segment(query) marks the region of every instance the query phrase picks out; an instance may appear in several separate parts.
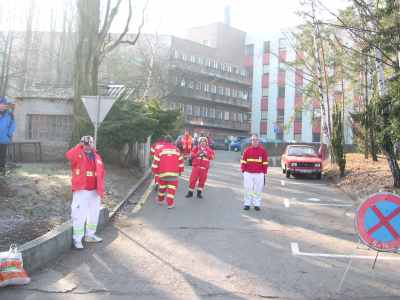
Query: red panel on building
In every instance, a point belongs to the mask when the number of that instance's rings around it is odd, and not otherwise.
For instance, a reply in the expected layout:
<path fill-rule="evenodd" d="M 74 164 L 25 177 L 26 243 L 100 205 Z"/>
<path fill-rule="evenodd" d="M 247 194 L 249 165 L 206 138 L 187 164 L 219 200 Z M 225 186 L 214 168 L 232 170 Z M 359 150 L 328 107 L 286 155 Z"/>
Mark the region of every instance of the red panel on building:
<path fill-rule="evenodd" d="M 313 121 L 313 125 L 312 132 L 315 133 L 321 133 L 321 119 L 317 119 Z"/>
<path fill-rule="evenodd" d="M 295 96 L 295 108 L 301 108 L 303 105 L 303 97 L 301 96 Z"/>
<path fill-rule="evenodd" d="M 304 52 L 296 52 L 296 60 L 304 61 Z"/>
<path fill-rule="evenodd" d="M 285 85 L 285 75 L 286 75 L 284 70 L 279 70 L 278 75 L 278 86 L 282 86 Z"/>
<path fill-rule="evenodd" d="M 302 123 L 299 121 L 294 121 L 294 134 L 301 134 L 302 130 Z"/>
<path fill-rule="evenodd" d="M 287 55 L 287 51 L 285 50 L 279 50 L 279 62 L 286 62 Z"/>
<path fill-rule="evenodd" d="M 285 106 L 285 99 L 281 97 L 278 97 L 277 100 L 277 109 L 282 110 L 284 110 Z"/>
<path fill-rule="evenodd" d="M 260 133 L 263 134 L 267 134 L 267 129 L 268 129 L 267 125 L 267 121 L 261 121 L 260 124 Z"/>
<path fill-rule="evenodd" d="M 268 53 L 264 53 L 263 56 L 263 64 L 265 65 L 269 65 L 270 55 L 269 51 Z"/>
<path fill-rule="evenodd" d="M 319 99 L 314 99 L 312 100 L 313 108 L 319 108 L 320 107 L 320 103 Z"/>
<path fill-rule="evenodd" d="M 264 88 L 268 88 L 269 86 L 269 74 L 263 74 L 262 77 L 262 87 Z"/>
<path fill-rule="evenodd" d="M 300 69 L 296 69 L 295 74 L 295 85 L 298 86 L 302 86 L 303 84 L 303 71 Z"/>
<path fill-rule="evenodd" d="M 261 111 L 267 111 L 268 109 L 268 98 L 266 97 L 262 97 L 261 102 Z"/>
<path fill-rule="evenodd" d="M 245 67 L 249 67 L 253 66 L 253 57 L 247 56 L 245 57 L 245 61 L 244 63 Z"/>

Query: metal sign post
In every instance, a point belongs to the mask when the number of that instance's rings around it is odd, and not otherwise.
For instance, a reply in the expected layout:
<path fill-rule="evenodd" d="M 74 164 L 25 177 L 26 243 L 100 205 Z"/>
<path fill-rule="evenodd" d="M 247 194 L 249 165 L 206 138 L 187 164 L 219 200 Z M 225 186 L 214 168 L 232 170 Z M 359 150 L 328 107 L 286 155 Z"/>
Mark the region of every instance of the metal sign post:
<path fill-rule="evenodd" d="M 82 100 L 85 107 L 94 126 L 94 147 L 96 148 L 97 144 L 98 134 L 98 129 L 101 124 L 112 107 L 116 99 L 115 97 L 103 96 L 82 96 Z"/>

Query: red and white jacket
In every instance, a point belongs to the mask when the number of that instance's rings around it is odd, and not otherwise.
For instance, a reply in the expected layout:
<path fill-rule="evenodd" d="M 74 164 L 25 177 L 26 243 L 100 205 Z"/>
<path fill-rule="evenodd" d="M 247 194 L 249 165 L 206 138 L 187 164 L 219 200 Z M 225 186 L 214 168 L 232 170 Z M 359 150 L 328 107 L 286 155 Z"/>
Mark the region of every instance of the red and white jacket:
<path fill-rule="evenodd" d="M 203 148 L 199 145 L 195 147 L 194 147 L 191 153 L 192 161 L 192 167 L 198 167 L 203 168 L 208 170 L 210 165 L 210 160 L 214 159 L 214 151 L 208 146 L 207 146 Z"/>
<path fill-rule="evenodd" d="M 152 166 L 152 170 L 153 174 L 157 175 L 161 178 L 168 177 L 176 177 L 180 175 L 184 170 L 184 163 L 182 155 L 179 151 L 173 144 L 169 143 L 165 143 L 155 151 L 154 158 Z"/>
<path fill-rule="evenodd" d="M 244 151 L 241 160 L 241 171 L 251 173 L 267 173 L 268 167 L 268 154 L 263 146 L 260 145 L 256 147 L 248 146 Z"/>
<path fill-rule="evenodd" d="M 158 141 L 152 145 L 151 144 L 150 151 L 150 155 L 154 157 L 155 154 L 158 149 L 162 147 L 165 142 L 166 141 L 159 140 L 161 141 Z"/>
<path fill-rule="evenodd" d="M 70 162 L 72 178 L 71 179 L 72 187 L 72 191 L 85 190 L 90 185 L 89 181 L 91 181 L 92 177 L 96 177 L 96 190 L 98 195 L 102 198 L 104 197 L 104 180 L 105 172 L 104 165 L 102 159 L 98 153 L 93 149 L 95 165 L 95 170 L 93 173 L 93 169 L 90 164 L 83 149 L 83 145 L 79 144 L 66 152 L 65 156 Z"/>

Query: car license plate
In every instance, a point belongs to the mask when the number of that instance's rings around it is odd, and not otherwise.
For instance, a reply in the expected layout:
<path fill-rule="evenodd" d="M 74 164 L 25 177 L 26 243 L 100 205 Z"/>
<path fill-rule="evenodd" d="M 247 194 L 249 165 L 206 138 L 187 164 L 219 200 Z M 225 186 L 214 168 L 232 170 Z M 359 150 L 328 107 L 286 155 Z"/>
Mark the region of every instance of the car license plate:
<path fill-rule="evenodd" d="M 314 170 L 304 169 L 297 169 L 296 171 L 300 173 L 311 174 L 309 173 L 314 173 L 315 171 Z"/>

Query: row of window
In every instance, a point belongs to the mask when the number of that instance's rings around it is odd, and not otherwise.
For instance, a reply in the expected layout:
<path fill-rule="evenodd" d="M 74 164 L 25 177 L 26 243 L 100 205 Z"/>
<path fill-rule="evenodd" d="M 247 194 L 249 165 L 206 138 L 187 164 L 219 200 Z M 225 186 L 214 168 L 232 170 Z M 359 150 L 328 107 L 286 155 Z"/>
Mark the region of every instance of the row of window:
<path fill-rule="evenodd" d="M 243 77 L 247 77 L 247 73 L 245 69 L 243 68 L 232 65 L 233 64 L 218 62 L 218 61 L 214 59 L 206 58 L 199 56 L 191 55 L 187 56 L 189 55 L 180 52 L 176 50 L 174 52 L 174 58 L 176 59 L 180 59 L 183 61 L 187 61 L 191 63 L 196 64 L 203 65 L 210 68 L 222 71 L 223 72 L 235 74 L 239 75 Z"/>
<path fill-rule="evenodd" d="M 279 86 L 278 89 L 278 98 L 285 98 L 285 86 Z M 265 88 L 267 87 L 263 88 L 262 89 L 262 97 L 268 97 L 269 95 L 269 88 Z"/>
<path fill-rule="evenodd" d="M 203 82 L 190 80 L 184 78 L 180 81 L 179 85 L 182 87 L 185 87 L 190 89 L 194 89 L 208 93 L 217 94 L 223 96 L 225 96 L 237 98 L 245 100 L 249 99 L 248 98 L 248 92 L 244 89 L 240 89 L 220 86 Z M 178 78 L 176 78 L 176 82 L 178 82 Z"/>
<path fill-rule="evenodd" d="M 201 117 L 220 120 L 231 121 L 243 122 L 248 120 L 248 116 L 246 113 L 229 111 L 224 111 L 210 106 L 204 105 L 202 106 L 198 105 L 178 103 L 170 102 L 169 105 L 170 109 L 176 109 L 182 112 L 187 115 L 192 115 L 196 117 Z"/>

